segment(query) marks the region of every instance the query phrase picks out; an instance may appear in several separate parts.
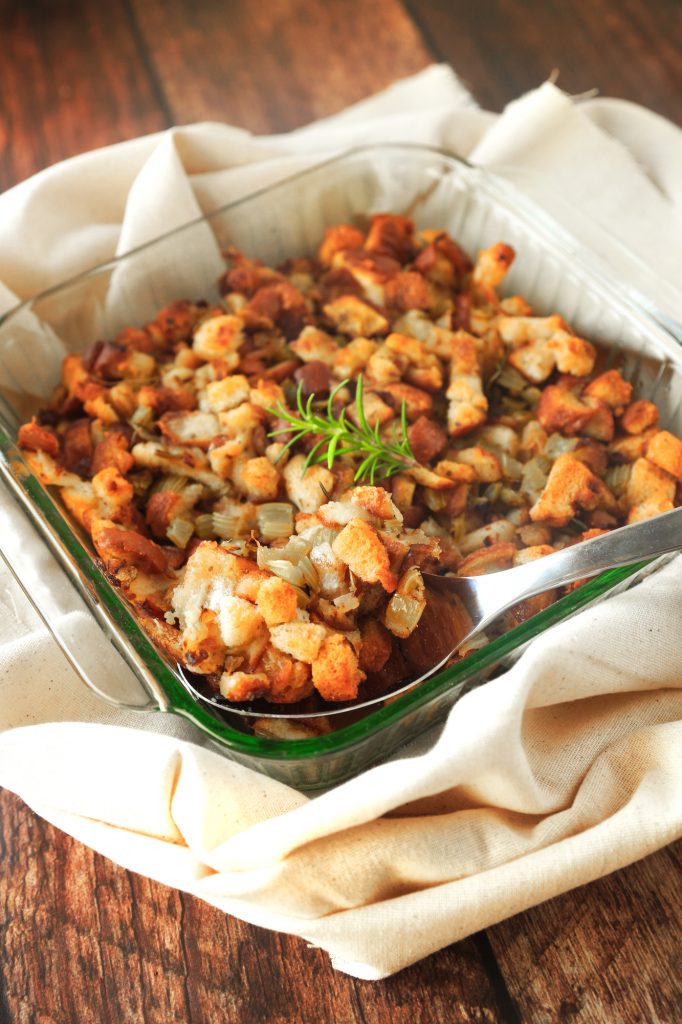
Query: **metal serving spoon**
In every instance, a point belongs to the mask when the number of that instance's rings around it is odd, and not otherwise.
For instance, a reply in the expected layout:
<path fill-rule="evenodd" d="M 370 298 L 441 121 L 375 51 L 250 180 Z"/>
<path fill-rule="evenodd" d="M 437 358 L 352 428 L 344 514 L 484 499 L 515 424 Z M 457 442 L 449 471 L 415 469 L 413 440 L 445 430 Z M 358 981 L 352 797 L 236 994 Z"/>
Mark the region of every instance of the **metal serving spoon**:
<path fill-rule="evenodd" d="M 402 646 L 412 672 L 408 680 L 388 693 L 343 705 L 299 710 L 294 706 L 275 712 L 264 706 L 236 706 L 223 699 L 200 692 L 179 667 L 180 680 L 193 696 L 220 709 L 252 717 L 302 719 L 348 713 L 395 696 L 423 681 L 440 669 L 466 641 L 488 626 L 503 613 L 522 601 L 560 586 L 596 575 L 600 572 L 682 549 L 682 507 L 652 518 L 574 545 L 518 567 L 475 577 L 452 577 L 423 573 L 428 595 L 426 608 L 417 628 Z"/>

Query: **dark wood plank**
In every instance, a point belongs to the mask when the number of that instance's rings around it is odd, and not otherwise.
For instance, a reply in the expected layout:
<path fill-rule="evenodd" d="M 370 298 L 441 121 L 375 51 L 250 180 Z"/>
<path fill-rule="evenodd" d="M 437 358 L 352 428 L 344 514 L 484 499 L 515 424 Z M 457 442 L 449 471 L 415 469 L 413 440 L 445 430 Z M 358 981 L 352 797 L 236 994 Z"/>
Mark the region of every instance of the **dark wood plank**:
<path fill-rule="evenodd" d="M 118 1 L 96 4 L 87 0 L 31 0 L 27 3 L 0 0 L 0 36 L 3 42 L 0 63 L 0 191 L 56 161 L 84 151 L 166 127 L 169 122 L 164 100 L 146 65 L 146 58 L 124 4 Z"/>
<path fill-rule="evenodd" d="M 573 95 L 596 87 L 603 95 L 626 99 L 643 104 L 676 121 L 682 121 L 682 5 L 676 0 L 657 0 L 654 4 L 637 0 L 592 0 L 588 3 L 547 0 L 520 3 L 515 0 L 406 0 L 406 5 L 436 55 L 452 64 L 483 106 L 496 111 L 522 93 L 541 84 L 554 70 L 559 70 L 558 86 Z"/>
<path fill-rule="evenodd" d="M 383 982 L 365 984 L 332 970 L 327 955 L 297 938 L 266 932 L 232 918 L 200 901 L 121 869 L 30 813 L 17 798 L 3 791 L 0 795 L 0 950 L 0 1011 L 11 1024 L 166 1024 L 170 1021 L 210 1024 L 217 1021 L 245 1024 L 384 1024 L 424 1024 L 455 1019 L 463 1024 L 512 1024 L 504 995 L 497 995 L 485 969 L 476 938 L 468 939 Z"/>
<path fill-rule="evenodd" d="M 125 872 L 39 820 L 10 794 L 1 793 L 0 812 L 0 1024 L 81 1024 L 238 1021 L 248 1024 L 364 1021 L 369 1024 L 445 1021 L 501 1022 L 573 1020 L 592 1023 L 681 1020 L 679 944 L 679 844 L 607 879 L 546 904 L 446 950 L 382 983 L 357 982 L 332 970 L 326 955 L 295 938 L 268 933 L 237 921 L 192 898 Z M 431 54 L 451 60 L 485 106 L 498 107 L 560 66 L 560 84 L 571 92 L 597 85 L 605 95 L 622 95 L 679 118 L 680 70 L 680 7 L 675 0 L 596 0 L 589 6 L 545 0 L 483 2 L 415 0 L 407 6 L 425 32 L 426 43 L 397 0 L 271 1 L 265 4 L 193 0 L 51 0 L 0 0 L 3 52 L 0 64 L 0 188 L 63 156 L 184 121 L 215 118 L 258 131 L 281 131 L 333 112 L 428 63 Z"/>
<path fill-rule="evenodd" d="M 682 840 L 631 866 L 534 908 L 488 930 L 488 936 L 515 1002 L 519 1006 L 522 1020 L 534 1024 L 553 1024 L 560 1020 L 576 1024 L 678 1024 L 682 1015 Z"/>
<path fill-rule="evenodd" d="M 205 119 L 224 121 L 258 132 L 275 132 L 288 130 L 339 110 L 389 84 L 396 78 L 418 71 L 432 60 L 416 29 L 397 0 L 327 0 L 323 3 L 312 3 L 307 0 L 269 0 L 265 3 L 247 3 L 242 0 L 204 0 L 198 4 L 185 0 L 132 0 L 136 18 L 176 122 L 183 123 Z"/>

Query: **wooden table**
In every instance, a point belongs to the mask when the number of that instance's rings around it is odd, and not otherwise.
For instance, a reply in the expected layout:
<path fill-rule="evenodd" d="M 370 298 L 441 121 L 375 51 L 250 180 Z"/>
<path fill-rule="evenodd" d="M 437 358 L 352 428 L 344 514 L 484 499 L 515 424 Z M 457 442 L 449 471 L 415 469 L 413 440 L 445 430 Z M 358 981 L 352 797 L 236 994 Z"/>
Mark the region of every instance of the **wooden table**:
<path fill-rule="evenodd" d="M 124 871 L 46 824 L 9 793 L 0 793 L 0 1024 L 148 1024 L 237 1022 L 242 1024 L 456 1022 L 623 1024 L 682 1021 L 682 894 L 679 843 L 583 889 L 564 895 L 452 946 L 382 983 L 359 982 L 332 970 L 326 955 L 301 941 L 245 925 L 188 896 Z M 525 0 L 414 0 L 263 0 L 259 3 L 201 0 L 0 0 L 0 189 L 63 157 L 175 124 L 213 118 L 261 132 L 284 131 L 336 110 L 435 60 L 450 61 L 484 107 L 496 109 L 560 68 L 559 85 L 574 94 L 595 87 L 604 94 L 634 100 L 679 120 L 682 94 L 682 8 L 677 0 Z"/>

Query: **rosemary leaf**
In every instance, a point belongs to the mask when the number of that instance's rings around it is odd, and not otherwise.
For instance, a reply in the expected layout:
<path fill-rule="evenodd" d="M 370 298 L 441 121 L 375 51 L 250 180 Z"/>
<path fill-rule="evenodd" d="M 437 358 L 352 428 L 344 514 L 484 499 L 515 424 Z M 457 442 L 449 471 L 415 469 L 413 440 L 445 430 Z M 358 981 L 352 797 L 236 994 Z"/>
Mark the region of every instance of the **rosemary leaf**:
<path fill-rule="evenodd" d="M 377 420 L 373 428 L 368 422 L 364 406 L 364 381 L 361 373 L 357 378 L 355 399 L 358 423 L 350 422 L 344 407 L 336 417 L 333 406 L 336 395 L 350 382 L 344 379 L 331 391 L 326 404 L 326 416 L 314 409 L 315 397 L 314 392 L 305 401 L 300 384 L 296 396 L 296 411 L 292 411 L 281 403 L 267 411 L 287 424 L 270 432 L 269 437 L 291 434 L 278 458 L 300 441 L 308 437 L 316 438 L 316 442 L 306 456 L 303 473 L 313 464 L 326 464 L 330 470 L 338 457 L 362 457 L 355 473 L 355 481 L 366 478 L 373 484 L 376 479 L 386 479 L 417 463 L 409 444 L 406 404 L 402 403 L 400 414 L 400 433 L 395 423 L 393 443 L 389 443 L 380 436 L 380 425 Z"/>

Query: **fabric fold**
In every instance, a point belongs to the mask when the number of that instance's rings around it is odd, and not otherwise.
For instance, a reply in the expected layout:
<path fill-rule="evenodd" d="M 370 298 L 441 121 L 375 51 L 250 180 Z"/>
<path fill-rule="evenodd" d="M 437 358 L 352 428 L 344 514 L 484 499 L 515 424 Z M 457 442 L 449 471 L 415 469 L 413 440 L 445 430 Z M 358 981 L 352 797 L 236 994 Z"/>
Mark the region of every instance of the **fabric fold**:
<path fill-rule="evenodd" d="M 481 928 L 612 871 L 682 835 L 682 559 L 676 558 L 631 590 L 595 606 L 539 637 L 511 668 L 456 703 L 440 733 L 314 799 L 209 751 L 189 724 L 163 715 L 138 716 L 102 705 L 81 684 L 5 571 L 1 573 L 0 784 L 14 791 L 47 820 L 126 868 L 189 892 L 249 922 L 300 936 L 328 951 L 335 967 L 361 978 L 380 979 Z M 315 125 L 281 136 L 259 137 L 216 123 L 185 126 L 79 157 L 40 174 L 0 197 L 0 308 L 221 205 L 357 143 L 415 141 L 447 149 L 506 174 L 588 244 L 594 241 L 630 282 L 631 263 L 593 222 L 603 222 L 667 279 L 668 288 L 646 273 L 637 286 L 661 289 L 656 301 L 669 302 L 682 260 L 681 203 L 674 164 L 682 143 L 680 130 L 640 107 L 603 99 L 573 102 L 548 82 L 496 115 L 479 110 L 449 68 L 439 64 Z M 50 553 L 29 543 L 20 554 L 49 582 L 56 569 Z"/>

